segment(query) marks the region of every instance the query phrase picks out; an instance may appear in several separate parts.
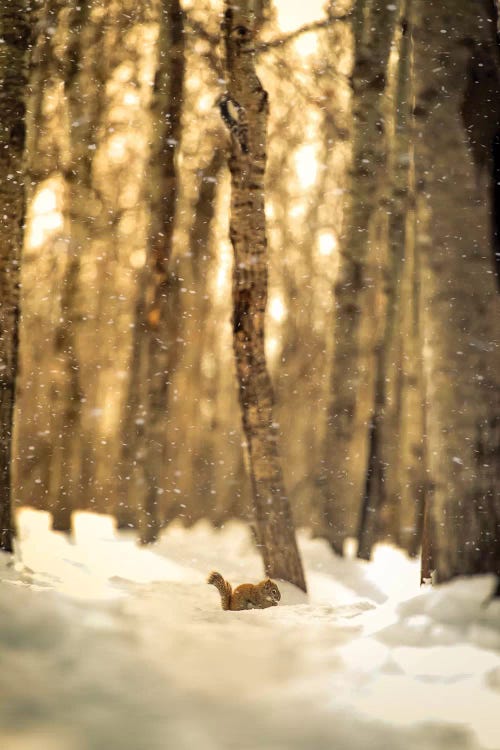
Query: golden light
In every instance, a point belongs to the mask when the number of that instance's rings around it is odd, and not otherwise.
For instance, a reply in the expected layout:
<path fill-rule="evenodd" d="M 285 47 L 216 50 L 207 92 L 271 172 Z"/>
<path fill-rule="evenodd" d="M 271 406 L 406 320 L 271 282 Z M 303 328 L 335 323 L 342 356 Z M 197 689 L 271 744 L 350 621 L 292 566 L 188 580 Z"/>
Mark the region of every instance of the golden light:
<path fill-rule="evenodd" d="M 130 264 L 133 268 L 138 269 L 144 266 L 146 258 L 146 254 L 144 249 L 140 249 L 132 252 L 129 259 Z"/>
<path fill-rule="evenodd" d="M 294 158 L 296 171 L 301 185 L 304 188 L 312 187 L 316 181 L 318 165 L 315 145 L 305 145 L 296 151 Z"/>
<path fill-rule="evenodd" d="M 127 138 L 122 135 L 116 134 L 109 139 L 107 151 L 110 159 L 116 162 L 122 162 L 126 158 L 127 152 L 126 146 L 127 144 Z"/>
<path fill-rule="evenodd" d="M 266 355 L 271 364 L 276 357 L 279 352 L 279 342 L 277 338 L 270 336 L 268 336 L 266 340 L 265 346 L 266 350 Z"/>
<path fill-rule="evenodd" d="M 127 91 L 123 97 L 123 103 L 128 106 L 140 106 L 140 99 L 137 93 L 133 91 Z"/>
<path fill-rule="evenodd" d="M 218 261 L 218 267 L 215 281 L 216 293 L 219 295 L 224 295 L 229 287 L 230 279 L 230 274 L 233 262 L 232 247 L 226 242 L 221 244 L 220 253 Z"/>
<path fill-rule="evenodd" d="M 55 189 L 51 184 L 44 183 L 45 186 L 40 188 L 33 201 L 33 211 L 37 214 L 45 214 L 53 212 L 57 210 L 57 198 Z"/>
<path fill-rule="evenodd" d="M 324 17 L 324 0 L 308 0 L 308 3 L 303 0 L 276 0 L 275 4 L 277 11 L 278 23 L 282 31 L 292 31 L 305 24 L 319 20 Z"/>
<path fill-rule="evenodd" d="M 63 200 L 63 185 L 60 177 L 51 177 L 40 184 L 31 204 L 30 218 L 28 222 L 27 237 L 27 244 L 29 249 L 37 249 L 59 232 L 63 226 L 62 204 Z"/>
<path fill-rule="evenodd" d="M 286 308 L 284 304 L 283 299 L 278 295 L 271 297 L 268 307 L 269 313 L 273 320 L 277 323 L 281 323 L 285 319 L 286 315 Z"/>
<path fill-rule="evenodd" d="M 214 98 L 212 93 L 206 93 L 208 94 L 201 95 L 198 100 L 197 103 L 198 108 L 201 113 L 210 111 L 214 106 Z"/>
<path fill-rule="evenodd" d="M 310 33 L 301 35 L 294 43 L 294 47 L 297 53 L 303 57 L 307 57 L 312 55 L 316 52 L 317 46 L 317 36 L 315 32 Z"/>
<path fill-rule="evenodd" d="M 318 249 L 319 255 L 324 256 L 329 256 L 336 250 L 337 246 L 337 238 L 333 233 L 329 232 L 321 232 L 318 238 Z"/>

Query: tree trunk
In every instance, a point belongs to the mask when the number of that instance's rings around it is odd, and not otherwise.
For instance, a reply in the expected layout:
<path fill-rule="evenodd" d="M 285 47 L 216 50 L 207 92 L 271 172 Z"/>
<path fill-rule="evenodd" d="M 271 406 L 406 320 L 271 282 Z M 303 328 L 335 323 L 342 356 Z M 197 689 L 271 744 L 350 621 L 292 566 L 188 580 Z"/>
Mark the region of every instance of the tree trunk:
<path fill-rule="evenodd" d="M 262 552 L 266 574 L 281 579 L 287 580 L 305 590 L 305 580 L 296 540 L 291 512 L 285 490 L 278 449 L 278 427 L 273 418 L 273 390 L 266 364 L 264 341 L 264 321 L 267 298 L 268 262 L 264 202 L 264 177 L 266 162 L 267 95 L 255 73 L 253 19 L 249 2 L 234 3 L 226 0 L 223 30 L 225 43 L 228 91 L 220 101 L 221 114 L 232 135 L 232 152 L 229 162 L 232 189 L 231 197 L 230 235 L 234 253 L 233 284 L 233 340 L 244 431 L 246 438 L 255 509 L 257 538 Z"/>
<path fill-rule="evenodd" d="M 46 342 L 52 341 L 61 317 L 60 301 L 69 237 L 69 223 L 67 219 L 67 201 L 68 187 L 65 177 L 70 166 L 69 153 L 69 121 L 67 99 L 61 95 L 68 44 L 68 10 L 66 0 L 47 0 L 33 11 L 31 18 L 33 33 L 30 74 L 28 84 L 26 149 L 27 201 L 29 209 L 25 231 L 26 237 L 22 266 L 21 295 L 22 316 L 20 338 L 23 343 L 20 350 L 20 368 L 16 406 L 16 461 L 13 466 L 15 492 L 19 503 L 46 509 L 49 492 L 53 444 L 50 427 L 52 415 L 58 414 L 59 407 L 54 401 L 54 382 L 57 378 L 54 351 Z M 39 232 L 40 200 L 49 195 L 53 202 L 53 217 L 60 220 L 59 208 L 64 220 L 47 232 Z"/>
<path fill-rule="evenodd" d="M 387 237 L 386 165 L 387 161 L 385 122 L 383 105 L 390 48 L 398 15 L 396 5 L 367 1 L 357 3 L 354 16 L 355 60 L 352 77 L 353 99 L 353 143 L 350 193 L 348 198 L 337 281 L 334 290 L 335 308 L 333 364 L 331 378 L 331 396 L 323 456 L 324 474 L 323 483 L 324 534 L 336 552 L 342 555 L 344 538 L 354 533 L 363 491 L 361 479 L 368 442 L 368 427 L 372 413 L 373 365 L 362 367 L 362 328 L 366 329 L 363 334 L 368 348 L 377 332 L 372 322 L 376 284 L 374 280 Z M 361 460 L 353 458 L 352 443 L 355 432 L 360 445 Z"/>
<path fill-rule="evenodd" d="M 423 351 L 429 466 L 433 494 L 427 498 L 424 545 L 426 565 L 430 554 L 438 582 L 457 576 L 491 572 L 500 575 L 500 497 L 498 493 L 500 361 L 496 338 L 500 310 L 493 265 L 494 249 L 491 229 L 493 162 L 493 144 L 500 128 L 500 80 L 494 4 L 489 0 L 446 2 L 431 7 L 423 0 L 414 0 L 413 32 L 415 49 L 416 101 L 414 106 L 417 197 L 423 208 L 416 215 L 428 218 L 418 226 L 417 242 L 421 264 L 421 308 L 423 312 Z"/>
<path fill-rule="evenodd" d="M 147 379 L 140 387 L 145 388 L 146 412 L 144 435 L 143 457 L 141 465 L 145 492 L 140 516 L 141 542 L 145 544 L 156 541 L 160 529 L 159 500 L 164 488 L 167 436 L 167 395 L 172 373 L 175 315 L 173 285 L 175 281 L 169 271 L 178 189 L 176 158 L 181 131 L 181 119 L 184 72 L 183 14 L 178 0 L 169 0 L 162 8 L 159 20 L 158 54 L 152 107 L 153 135 L 154 140 L 150 159 L 151 219 L 147 255 L 146 279 L 144 284 L 145 302 L 144 312 L 147 343 L 143 353 L 147 360 Z"/>
<path fill-rule="evenodd" d="M 55 502 L 52 511 L 53 518 L 52 529 L 71 533 L 72 509 L 78 507 L 78 500 L 81 490 L 82 455 L 81 432 L 81 405 L 83 396 L 80 384 L 80 367 L 76 349 L 77 314 L 75 301 L 79 290 L 80 258 L 82 247 L 75 243 L 74 235 L 70 241 L 70 248 L 67 268 L 63 284 L 61 307 L 61 321 L 56 331 L 55 342 L 55 358 L 58 363 L 59 373 L 59 383 L 55 386 L 54 399 L 58 414 L 58 421 L 53 425 L 51 470 L 49 484 L 49 495 Z"/>
<path fill-rule="evenodd" d="M 397 433 L 399 454 L 396 469 L 398 473 L 398 524 L 397 543 L 414 558 L 421 547 L 425 499 L 429 484 L 426 472 L 427 466 L 427 444 L 425 426 L 425 408 L 421 345 L 422 326 L 420 300 L 421 269 L 416 243 L 416 231 L 420 221 L 416 213 L 415 198 L 415 169 L 414 148 L 413 143 L 409 150 L 410 172 L 410 199 L 408 204 L 405 237 L 405 261 L 401 281 L 400 334 L 401 361 L 398 386 L 399 422 Z"/>
<path fill-rule="evenodd" d="M 82 489 L 82 402 L 83 396 L 80 373 L 81 363 L 77 347 L 82 317 L 82 294 L 80 274 L 82 257 L 88 246 L 97 209 L 92 187 L 92 163 L 98 106 L 92 80 L 85 57 L 87 48 L 96 41 L 97 32 L 90 17 L 92 4 L 75 6 L 71 9 L 67 58 L 65 62 L 64 78 L 71 128 L 67 201 L 69 205 L 69 239 L 65 272 L 62 284 L 60 318 L 54 334 L 56 377 L 53 387 L 52 451 L 49 484 L 49 499 L 53 516 L 52 529 L 71 533 L 72 510 L 79 507 Z"/>
<path fill-rule="evenodd" d="M 120 482 L 118 490 L 119 503 L 115 508 L 118 529 L 137 528 L 140 524 L 139 508 L 145 497 L 145 484 L 144 472 L 141 467 L 144 461 L 144 433 L 147 414 L 146 410 L 147 354 L 145 347 L 147 340 L 147 331 L 145 327 L 145 286 L 147 282 L 147 270 L 145 267 L 139 275 L 139 287 L 135 310 L 132 349 L 129 368 L 130 374 L 122 419 L 122 440 Z"/>
<path fill-rule="evenodd" d="M 406 2 L 401 2 L 399 20 L 392 51 L 397 54 L 391 79 L 388 105 L 391 111 L 389 118 L 393 120 L 388 139 L 388 172 L 390 176 L 392 193 L 390 208 L 388 257 L 384 265 L 382 292 L 385 298 L 385 313 L 383 331 L 376 358 L 375 404 L 370 433 L 370 446 L 365 495 L 360 525 L 358 557 L 369 559 L 373 545 L 380 540 L 401 544 L 414 556 L 418 550 L 421 539 L 421 523 L 425 485 L 424 462 L 423 403 L 421 385 L 421 362 L 419 354 L 418 275 L 414 244 L 414 169 L 411 146 L 410 109 L 413 72 L 411 42 L 406 19 Z"/>
<path fill-rule="evenodd" d="M 184 398 L 178 426 L 183 425 L 186 437 L 182 449 L 176 459 L 176 467 L 186 479 L 182 491 L 190 498 L 187 509 L 184 513 L 189 523 L 205 517 L 208 511 L 214 523 L 222 523 L 231 517 L 229 503 L 234 503 L 234 492 L 216 493 L 216 483 L 218 419 L 221 415 L 217 411 L 218 359 L 214 354 L 214 337 L 219 335 L 218 326 L 213 326 L 217 315 L 210 298 L 210 283 L 214 260 L 212 231 L 215 214 L 220 172 L 227 159 L 214 138 L 210 143 L 213 155 L 206 167 L 199 170 L 198 194 L 192 209 L 192 222 L 188 237 L 187 252 L 180 255 L 178 267 L 185 291 L 180 297 L 180 312 L 182 320 L 181 338 L 184 343 L 179 365 L 183 370 L 183 381 L 190 398 Z M 170 514 L 183 513 L 179 505 L 182 500 L 183 494 L 174 496 Z M 229 465 L 232 457 L 230 449 L 224 459 Z M 206 360 L 211 359 L 212 366 L 207 374 Z M 207 507 L 207 501 L 212 503 L 209 511 Z"/>
<path fill-rule="evenodd" d="M 28 52 L 30 41 L 30 20 L 27 1 L 22 0 L 3 0 L 0 10 L 0 94 L 0 202 L 2 206 L 0 224 L 0 551 L 12 552 L 13 523 L 11 513 L 11 459 L 18 349 L 19 293 L 20 268 L 25 212 L 24 155 L 25 141 L 25 103 L 28 69 Z"/>

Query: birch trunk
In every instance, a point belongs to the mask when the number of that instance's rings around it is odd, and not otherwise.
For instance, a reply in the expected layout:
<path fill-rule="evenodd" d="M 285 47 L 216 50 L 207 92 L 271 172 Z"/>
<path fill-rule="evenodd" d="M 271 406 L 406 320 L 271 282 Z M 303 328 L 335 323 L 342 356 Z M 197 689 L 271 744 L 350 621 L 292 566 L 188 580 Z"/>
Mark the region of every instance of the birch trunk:
<path fill-rule="evenodd" d="M 268 107 L 267 96 L 255 72 L 254 53 L 254 20 L 250 1 L 237 3 L 226 0 L 223 30 L 226 54 L 227 94 L 220 102 L 221 113 L 232 134 L 232 152 L 229 162 L 232 189 L 231 198 L 230 235 L 234 253 L 233 284 L 233 342 L 244 431 L 246 438 L 255 509 L 257 539 L 262 552 L 266 574 L 279 579 L 287 580 L 305 590 L 305 580 L 297 545 L 291 512 L 285 489 L 278 448 L 278 427 L 273 416 L 274 401 L 272 385 L 266 364 L 264 329 L 268 279 L 268 259 L 264 204 L 264 176 L 266 164 L 266 134 Z"/>
<path fill-rule="evenodd" d="M 20 268 L 25 212 L 24 154 L 25 144 L 25 101 L 28 71 L 28 53 L 30 41 L 30 23 L 28 3 L 23 0 L 3 0 L 0 9 L 0 103 L 0 201 L 2 208 L 0 218 L 0 551 L 12 552 L 13 523 L 11 513 L 11 460 L 18 349 L 19 297 Z"/>

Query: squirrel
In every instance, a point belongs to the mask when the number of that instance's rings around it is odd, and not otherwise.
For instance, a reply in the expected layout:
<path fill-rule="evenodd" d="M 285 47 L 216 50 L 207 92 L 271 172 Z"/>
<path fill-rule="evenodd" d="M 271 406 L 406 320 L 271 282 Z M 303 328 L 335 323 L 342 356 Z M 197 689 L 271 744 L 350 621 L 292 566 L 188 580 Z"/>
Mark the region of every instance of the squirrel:
<path fill-rule="evenodd" d="M 207 583 L 213 585 L 218 589 L 221 599 L 221 605 L 223 610 L 239 611 L 253 608 L 262 609 L 277 605 L 282 596 L 275 582 L 268 578 L 256 584 L 241 584 L 233 590 L 231 584 L 223 578 L 221 574 L 217 572 L 212 572 L 207 579 Z"/>

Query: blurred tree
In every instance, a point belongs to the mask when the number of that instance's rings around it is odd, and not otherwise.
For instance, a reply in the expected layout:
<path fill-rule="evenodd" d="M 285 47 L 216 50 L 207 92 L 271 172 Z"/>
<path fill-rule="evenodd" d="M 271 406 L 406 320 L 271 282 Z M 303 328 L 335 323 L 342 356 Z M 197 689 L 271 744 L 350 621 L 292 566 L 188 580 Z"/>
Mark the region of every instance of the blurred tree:
<path fill-rule="evenodd" d="M 212 150 L 211 158 L 206 166 L 198 170 L 198 190 L 193 207 L 186 250 L 178 259 L 178 273 L 182 279 L 183 293 L 180 297 L 180 309 L 182 316 L 182 332 L 183 350 L 178 367 L 184 369 L 183 380 L 190 398 L 184 399 L 182 421 L 186 426 L 186 444 L 189 448 L 189 453 L 184 449 L 178 453 L 175 466 L 190 483 L 184 488 L 188 499 L 188 523 L 210 514 L 213 521 L 219 523 L 231 516 L 222 496 L 216 494 L 217 441 L 214 434 L 220 414 L 216 409 L 217 397 L 217 360 L 214 356 L 217 310 L 210 293 L 211 272 L 214 264 L 213 241 L 213 228 L 220 177 L 224 160 L 224 152 L 219 146 L 221 135 L 220 131 L 214 134 L 203 133 Z M 182 496 L 177 495 L 180 504 Z"/>
<path fill-rule="evenodd" d="M 17 494 L 21 502 L 57 510 L 56 526 L 69 530 L 70 516 L 67 506 L 108 511 L 114 506 L 119 442 L 116 438 L 119 408 L 124 397 L 125 373 L 130 337 L 133 261 L 143 251 L 146 220 L 145 202 L 135 197 L 141 194 L 151 86 L 154 26 L 144 8 L 126 0 L 80 5 L 62 0 L 51 0 L 40 5 L 36 14 L 36 41 L 30 85 L 28 160 L 31 180 L 31 196 L 23 277 L 23 337 L 19 424 L 17 435 Z"/>
<path fill-rule="evenodd" d="M 233 341 L 244 430 L 248 447 L 248 456 L 255 508 L 257 541 L 262 552 L 266 574 L 289 581 L 305 590 L 305 581 L 295 536 L 291 513 L 285 490 L 277 443 L 277 426 L 273 417 L 273 389 L 267 369 L 264 345 L 264 320 L 267 298 L 267 244 L 264 205 L 264 177 L 266 161 L 267 96 L 255 72 L 254 51 L 254 20 L 250 1 L 237 4 L 226 0 L 223 30 L 226 56 L 227 92 L 220 100 L 221 114 L 231 133 L 231 202 L 230 235 L 234 251 L 233 284 Z"/>
<path fill-rule="evenodd" d="M 387 256 L 381 258 L 382 274 L 379 283 L 383 300 L 383 310 L 380 336 L 376 346 L 374 409 L 370 425 L 368 463 L 359 531 L 358 556 L 369 560 L 374 543 L 379 540 L 388 540 L 406 547 L 412 555 L 417 554 L 421 541 L 424 493 L 425 489 L 423 404 L 420 356 L 419 352 L 418 273 L 414 251 L 414 182 L 411 141 L 413 134 L 409 115 L 413 69 L 405 2 L 401 2 L 388 73 L 386 108 L 387 169 L 390 181 L 387 208 L 389 218 Z"/>
<path fill-rule="evenodd" d="M 19 289 L 21 254 L 25 216 L 25 169 L 24 156 L 26 127 L 25 118 L 26 107 L 25 102 L 28 72 L 28 54 L 30 46 L 30 25 L 29 4 L 23 0 L 5 0 L 0 7 L 0 132 L 0 200 L 2 205 L 0 239 L 0 550 L 12 552 L 11 483 L 11 458 L 18 352 Z"/>
<path fill-rule="evenodd" d="M 52 438 L 49 485 L 49 506 L 53 514 L 53 528 L 60 531 L 71 532 L 72 510 L 81 507 L 83 457 L 82 434 L 82 407 L 83 395 L 80 356 L 77 348 L 83 313 L 81 270 L 82 257 L 89 245 L 93 222 L 101 206 L 92 183 L 92 166 L 98 118 L 99 100 L 95 93 L 95 78 L 96 57 L 87 55 L 86 51 L 95 44 L 100 32 L 99 26 L 92 15 L 93 3 L 69 5 L 69 33 L 63 75 L 70 127 L 70 163 L 66 173 L 67 185 L 67 211 L 66 220 L 69 224 L 66 262 L 61 291 L 60 317 L 54 332 L 55 375 L 53 383 L 52 421 L 51 428 Z"/>
<path fill-rule="evenodd" d="M 299 523 L 321 529 L 338 552 L 346 536 L 359 531 L 359 554 L 368 558 L 376 541 L 391 540 L 416 555 L 421 541 L 425 494 L 435 488 L 426 508 L 424 576 L 433 568 L 432 549 L 444 544 L 436 524 L 458 506 L 458 480 L 447 475 L 448 457 L 469 482 L 468 521 L 493 534 L 494 410 L 484 405 L 492 382 L 491 322 L 484 310 L 495 305 L 488 284 L 498 243 L 499 85 L 497 47 L 485 31 L 483 10 L 495 28 L 494 4 L 479 4 L 477 31 L 467 37 L 462 6 L 457 16 L 462 43 L 412 30 L 410 0 L 381 5 L 377 0 L 329 3 L 323 18 L 283 33 L 269 0 L 253 1 L 255 27 L 248 33 L 250 4 L 226 6 L 237 15 L 225 27 L 229 75 L 224 74 L 218 52 L 220 24 L 209 0 L 192 2 L 185 18 L 178 0 L 164 2 L 45 0 L 34 12 L 35 48 L 30 79 L 27 157 L 30 199 L 23 266 L 21 373 L 17 404 L 16 498 L 55 511 L 54 527 L 69 530 L 71 509 L 89 508 L 116 513 L 120 526 L 140 526 L 142 542 L 154 541 L 162 524 L 178 516 L 187 524 L 206 517 L 216 524 L 250 516 L 249 474 L 253 484 L 257 534 L 268 572 L 303 582 L 276 444 L 281 439 L 293 512 Z M 446 60 L 453 58 L 465 77 L 460 90 L 453 73 L 453 96 L 440 98 L 433 75 L 447 91 Z M 475 406 L 462 418 L 458 398 L 440 385 L 447 357 L 460 397 Z M 253 51 L 273 103 L 265 155 L 266 100 L 253 68 Z M 231 251 L 228 234 L 234 247 L 233 332 L 228 324 Z M 223 164 L 226 140 L 231 140 L 232 205 Z M 477 446 L 463 456 L 445 428 L 447 418 L 462 442 Z M 217 97 L 227 85 L 220 103 L 230 136 L 222 135 Z M 453 228 L 461 205 L 475 208 L 460 217 L 462 237 Z M 230 343 L 232 336 L 237 362 L 240 410 Z M 469 296 L 462 294 L 468 267 L 472 268 Z M 441 29 L 456 22 L 440 9 Z M 455 520 L 461 535 L 455 553 L 470 541 Z M 430 151 L 434 142 L 442 145 L 439 160 Z M 481 254 L 487 245 L 491 251 L 490 266 Z M 265 166 L 266 222 L 262 195 Z M 468 567 L 489 567 L 473 558 Z M 267 236 L 270 278 L 267 291 Z M 264 317 L 268 298 L 264 355 Z"/>
<path fill-rule="evenodd" d="M 148 179 L 150 218 L 150 224 L 145 266 L 140 276 L 134 335 L 131 376 L 125 426 L 128 431 L 124 439 L 125 449 L 124 462 L 132 460 L 136 464 L 124 504 L 126 508 L 135 505 L 139 509 L 140 537 L 143 544 L 156 541 L 160 525 L 159 500 L 164 490 L 166 451 L 168 430 L 167 415 L 167 397 L 174 361 L 175 330 L 177 311 L 175 301 L 176 282 L 169 269 L 178 195 L 178 177 L 176 167 L 176 157 L 181 134 L 181 118 L 184 74 L 184 43 L 183 14 L 178 0 L 165 0 L 159 7 L 157 52 L 151 113 L 152 123 L 152 140 L 149 158 Z"/>
<path fill-rule="evenodd" d="M 344 539 L 356 529 L 367 462 L 368 429 L 373 409 L 373 344 L 378 342 L 377 317 L 372 310 L 378 304 L 375 297 L 377 268 L 380 264 L 380 255 L 386 252 L 388 235 L 387 222 L 387 139 L 383 103 L 387 85 L 390 48 L 398 15 L 398 4 L 381 3 L 376 0 L 357 0 L 352 18 L 355 53 L 352 76 L 353 118 L 352 141 L 352 161 L 343 232 L 340 242 L 339 272 L 334 287 L 334 346 L 331 382 L 331 397 L 324 448 L 324 469 L 331 481 L 323 481 L 324 534 L 336 552 L 342 555 Z M 363 359 L 370 362 L 363 367 Z"/>
<path fill-rule="evenodd" d="M 434 569 L 439 582 L 456 576 L 490 572 L 500 575 L 499 428 L 500 365 L 498 343 L 499 298 L 495 282 L 491 225 L 494 166 L 493 150 L 500 128 L 500 64 L 496 30 L 496 11 L 492 1 L 442 3 L 431 8 L 425 0 L 413 0 L 412 25 L 416 71 L 415 118 L 415 155 L 418 210 L 417 245 L 422 269 L 421 296 L 424 374 L 429 467 L 432 490 L 426 503 L 424 578 Z"/>
<path fill-rule="evenodd" d="M 419 289 L 421 276 L 419 260 L 415 245 L 415 234 L 418 221 L 415 204 L 415 164 L 414 153 L 415 131 L 411 110 L 414 94 L 414 80 L 415 76 L 413 46 L 407 18 L 410 3 L 405 3 L 401 24 L 401 39 L 398 80 L 395 106 L 397 111 L 392 163 L 393 179 L 393 197 L 390 226 L 391 254 L 395 276 L 389 300 L 394 318 L 386 380 L 386 399 L 381 451 L 383 467 L 384 490 L 381 494 L 379 539 L 389 539 L 405 548 L 411 556 L 417 556 L 421 547 L 425 496 L 427 490 L 425 416 L 422 369 L 420 296 Z"/>
<path fill-rule="evenodd" d="M 68 196 L 69 188 L 66 178 L 70 163 L 68 106 L 63 90 L 69 39 L 68 28 L 70 9 L 66 0 L 48 0 L 32 11 L 33 48 L 28 86 L 26 162 L 28 175 L 27 188 L 28 207 L 22 268 L 21 293 L 22 314 L 19 381 L 18 386 L 15 461 L 13 466 L 16 500 L 23 504 L 29 503 L 46 509 L 49 498 L 53 444 L 51 424 L 61 405 L 56 406 L 62 371 L 54 354 L 54 332 L 59 329 L 61 318 L 61 293 L 65 271 L 69 236 Z"/>

